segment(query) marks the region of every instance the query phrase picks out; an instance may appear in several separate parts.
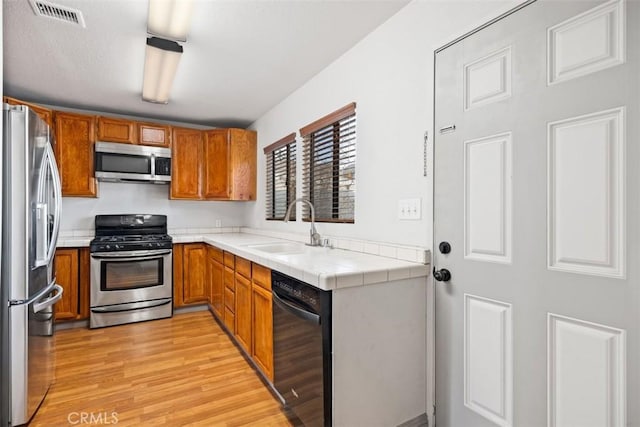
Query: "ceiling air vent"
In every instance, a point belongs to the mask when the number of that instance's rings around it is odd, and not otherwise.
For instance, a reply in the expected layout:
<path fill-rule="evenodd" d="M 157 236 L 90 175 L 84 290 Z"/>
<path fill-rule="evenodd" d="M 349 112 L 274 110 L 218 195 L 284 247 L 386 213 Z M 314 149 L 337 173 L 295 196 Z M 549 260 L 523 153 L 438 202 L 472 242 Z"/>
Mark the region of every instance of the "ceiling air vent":
<path fill-rule="evenodd" d="M 36 15 L 54 19 L 76 25 L 85 28 L 86 26 L 83 16 L 80 10 L 56 4 L 43 0 L 29 0 L 29 2 Z"/>

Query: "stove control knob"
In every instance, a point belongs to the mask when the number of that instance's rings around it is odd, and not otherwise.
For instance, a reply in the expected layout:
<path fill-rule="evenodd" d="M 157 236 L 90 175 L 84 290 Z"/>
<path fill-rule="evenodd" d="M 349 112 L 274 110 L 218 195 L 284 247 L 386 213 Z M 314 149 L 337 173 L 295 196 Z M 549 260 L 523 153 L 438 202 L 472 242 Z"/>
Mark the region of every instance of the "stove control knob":
<path fill-rule="evenodd" d="M 111 249 L 110 245 L 106 245 L 105 248 L 106 249 L 108 250 Z"/>

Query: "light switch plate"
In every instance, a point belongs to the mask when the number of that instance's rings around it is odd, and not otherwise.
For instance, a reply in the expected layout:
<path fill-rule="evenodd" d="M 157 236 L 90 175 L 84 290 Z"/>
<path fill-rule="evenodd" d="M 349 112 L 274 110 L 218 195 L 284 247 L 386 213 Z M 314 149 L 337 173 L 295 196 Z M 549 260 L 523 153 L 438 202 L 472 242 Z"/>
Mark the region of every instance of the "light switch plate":
<path fill-rule="evenodd" d="M 413 198 L 411 199 L 403 199 L 399 200 L 398 205 L 398 219 L 403 220 L 421 220 L 421 198 Z"/>

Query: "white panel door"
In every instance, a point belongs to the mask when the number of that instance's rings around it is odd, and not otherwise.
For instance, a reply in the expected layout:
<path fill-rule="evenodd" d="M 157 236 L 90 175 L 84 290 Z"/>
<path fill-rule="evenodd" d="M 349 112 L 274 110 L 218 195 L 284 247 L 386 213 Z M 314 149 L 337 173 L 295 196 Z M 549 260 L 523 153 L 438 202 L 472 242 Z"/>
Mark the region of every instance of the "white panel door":
<path fill-rule="evenodd" d="M 582 1 L 538 0 L 436 52 L 434 211 L 434 260 L 436 285 L 436 425 L 443 426 L 589 427 L 640 426 L 640 165 L 640 0 Z"/>

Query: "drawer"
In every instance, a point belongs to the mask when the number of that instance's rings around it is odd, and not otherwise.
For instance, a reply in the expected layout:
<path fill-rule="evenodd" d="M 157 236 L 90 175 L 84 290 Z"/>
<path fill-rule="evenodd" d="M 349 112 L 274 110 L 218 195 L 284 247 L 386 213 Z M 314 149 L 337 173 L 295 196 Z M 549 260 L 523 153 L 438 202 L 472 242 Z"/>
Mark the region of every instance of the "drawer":
<path fill-rule="evenodd" d="M 234 313 L 227 308 L 225 306 L 224 319 L 224 323 L 231 335 L 235 335 L 235 317 Z"/>
<path fill-rule="evenodd" d="M 233 291 L 235 290 L 235 279 L 234 270 L 227 267 L 225 267 L 224 272 L 224 283 L 226 288 L 228 288 Z"/>
<path fill-rule="evenodd" d="M 235 267 L 235 255 L 232 253 L 224 251 L 224 265 L 232 269 L 236 268 Z"/>
<path fill-rule="evenodd" d="M 224 300 L 225 298 L 225 307 L 233 312 L 235 311 L 235 294 L 232 289 L 226 288 L 225 289 L 225 295 Z"/>
<path fill-rule="evenodd" d="M 207 246 L 207 253 L 209 258 L 212 258 L 218 262 L 221 263 L 223 262 L 223 252 L 221 249 L 208 245 Z"/>
<path fill-rule="evenodd" d="M 271 290 L 271 270 L 265 267 L 258 264 L 252 263 L 252 278 L 254 283 L 258 285 L 267 290 Z"/>
<path fill-rule="evenodd" d="M 251 262 L 247 260 L 240 257 L 236 257 L 236 266 L 235 271 L 243 276 L 248 279 L 251 279 Z"/>

